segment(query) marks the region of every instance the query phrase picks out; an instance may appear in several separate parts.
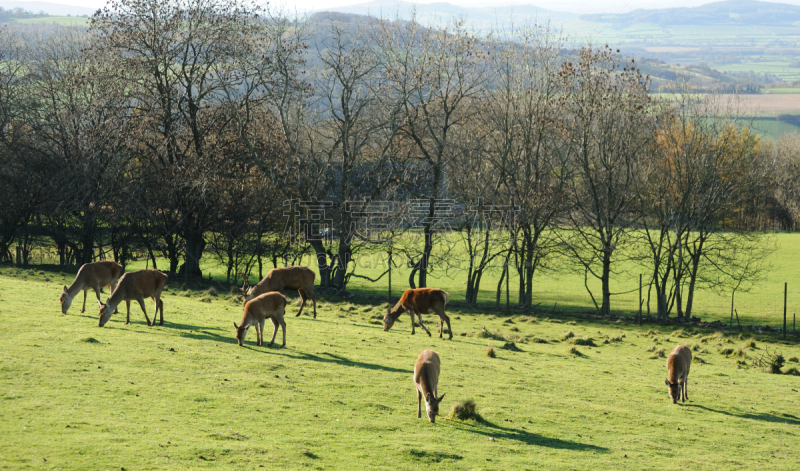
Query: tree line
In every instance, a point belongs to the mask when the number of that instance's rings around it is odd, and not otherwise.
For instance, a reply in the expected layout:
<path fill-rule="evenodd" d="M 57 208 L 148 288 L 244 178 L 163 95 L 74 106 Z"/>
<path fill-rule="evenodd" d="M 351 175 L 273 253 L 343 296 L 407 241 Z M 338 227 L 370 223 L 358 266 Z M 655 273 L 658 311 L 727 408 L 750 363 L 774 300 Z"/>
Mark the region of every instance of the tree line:
<path fill-rule="evenodd" d="M 200 260 L 210 256 L 225 266 L 229 283 L 243 273 L 297 261 L 305 252 L 317 257 L 321 287 L 342 291 L 358 272 L 357 255 L 377 251 L 403 259 L 411 269 L 409 286 L 425 287 L 431 270 L 448 270 L 456 256 L 467 279 L 466 301 L 475 304 L 484 274 L 499 267 L 498 302 L 503 281 L 516 275 L 520 307 L 532 306 L 534 275 L 564 265 L 583 274 L 598 311 L 607 315 L 611 308 L 610 282 L 622 260 L 638 260 L 648 273 L 646 283 L 656 294 L 658 315 L 691 316 L 693 295 L 699 287 L 740 288 L 755 278 L 766 250 L 758 230 L 794 230 L 800 205 L 800 157 L 793 135 L 773 145 L 760 139 L 718 94 L 695 95 L 689 82 L 676 80 L 674 94 L 664 99 L 649 93 L 649 80 L 631 59 L 608 45 L 572 47 L 546 27 L 525 27 L 500 36 L 477 37 L 456 21 L 435 29 L 405 21 L 322 13 L 301 21 L 243 0 L 117 0 L 92 16 L 88 29 L 1 30 L 0 57 L 0 260 L 26 265 L 36 240 L 50 240 L 62 265 L 79 265 L 96 259 L 95 247 L 109 247 L 112 257 L 123 265 L 138 254 L 169 263 L 163 270 L 189 279 L 201 277 Z M 374 238 L 361 225 L 372 220 Z"/>

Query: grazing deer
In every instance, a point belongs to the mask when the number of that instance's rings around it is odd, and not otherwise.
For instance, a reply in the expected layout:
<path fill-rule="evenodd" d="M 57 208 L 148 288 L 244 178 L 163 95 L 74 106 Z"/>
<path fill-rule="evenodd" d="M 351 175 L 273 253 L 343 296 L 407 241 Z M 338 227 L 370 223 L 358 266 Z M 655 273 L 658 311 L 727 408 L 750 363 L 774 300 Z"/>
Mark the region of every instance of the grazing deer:
<path fill-rule="evenodd" d="M 258 296 L 264 293 L 275 291 L 285 294 L 285 290 L 294 290 L 298 292 L 302 300 L 302 303 L 296 316 L 300 316 L 307 299 L 311 299 L 313 304 L 314 318 L 316 318 L 316 298 L 313 287 L 315 279 L 315 272 L 304 266 L 289 266 L 291 267 L 277 268 L 273 269 L 256 285 L 251 288 L 243 275 L 244 283 L 241 290 L 245 298 L 245 303 Z"/>
<path fill-rule="evenodd" d="M 236 330 L 236 336 L 239 346 L 242 346 L 248 329 L 253 324 L 257 334 L 257 346 L 263 346 L 263 330 L 266 318 L 270 318 L 274 326 L 273 336 L 269 346 L 273 345 L 279 324 L 281 326 L 283 334 L 283 340 L 282 347 L 285 347 L 286 341 L 286 326 L 284 318 L 286 303 L 286 299 L 283 294 L 276 292 L 270 292 L 260 295 L 245 304 L 243 316 L 240 325 L 233 323 Z"/>
<path fill-rule="evenodd" d="M 417 391 L 418 399 L 418 418 L 421 418 L 421 403 L 423 396 L 425 399 L 427 417 L 431 423 L 435 423 L 435 418 L 439 411 L 439 404 L 445 395 L 443 395 L 437 398 L 437 392 L 438 380 L 440 372 L 440 359 L 437 353 L 431 350 L 425 350 L 419 354 L 415 364 L 413 379 Z"/>
<path fill-rule="evenodd" d="M 669 387 L 669 394 L 673 404 L 677 403 L 677 399 L 681 399 L 683 403 L 688 399 L 687 392 L 687 383 L 692 357 L 691 349 L 685 345 L 678 345 L 672 350 L 667 359 L 667 364 L 668 376 L 664 383 Z"/>
<path fill-rule="evenodd" d="M 102 261 L 98 262 L 82 264 L 73 282 L 69 287 L 65 285 L 59 297 L 62 314 L 66 314 L 75 296 L 82 290 L 84 295 L 81 313 L 85 312 L 85 306 L 88 288 L 94 289 L 99 303 L 101 302 L 100 295 L 102 286 L 109 286 L 113 291 L 121 275 L 123 267 L 113 261 Z"/>
<path fill-rule="evenodd" d="M 445 314 L 444 309 L 449 299 L 449 294 L 441 289 L 423 288 L 417 289 L 407 289 L 398 302 L 392 309 L 388 309 L 384 318 L 384 331 L 388 331 L 400 315 L 404 312 L 408 312 L 411 317 L 412 329 L 412 335 L 415 334 L 414 315 L 416 314 L 418 318 L 420 326 L 431 336 L 430 331 L 423 325 L 421 314 L 434 312 L 439 316 L 440 322 L 440 338 L 442 338 L 443 324 L 445 321 L 448 325 L 449 337 L 451 340 L 453 336 L 449 317 Z"/>
<path fill-rule="evenodd" d="M 138 301 L 147 321 L 148 326 L 154 325 L 160 309 L 160 325 L 164 324 L 163 311 L 163 301 L 159 298 L 166 285 L 167 275 L 157 270 L 151 269 L 145 269 L 126 273 L 122 276 L 105 304 L 100 303 L 99 326 L 103 327 L 108 321 L 116 308 L 122 301 L 126 301 L 127 311 L 126 325 L 130 323 L 130 303 L 132 299 Z M 155 311 L 152 323 L 147 315 L 144 300 L 148 296 L 155 300 Z"/>

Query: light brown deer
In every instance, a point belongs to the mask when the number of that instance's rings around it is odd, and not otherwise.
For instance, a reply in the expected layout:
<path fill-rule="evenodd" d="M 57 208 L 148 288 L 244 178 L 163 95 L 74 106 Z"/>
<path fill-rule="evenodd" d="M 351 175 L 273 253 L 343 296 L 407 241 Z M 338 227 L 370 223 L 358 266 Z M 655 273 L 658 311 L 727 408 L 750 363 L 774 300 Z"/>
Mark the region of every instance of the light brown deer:
<path fill-rule="evenodd" d="M 687 392 L 687 383 L 692 357 L 691 349 L 685 345 L 678 345 L 672 350 L 667 359 L 667 364 L 668 376 L 664 383 L 669 387 L 669 394 L 673 404 L 677 403 L 677 399 L 681 399 L 683 403 L 688 399 Z"/>
<path fill-rule="evenodd" d="M 84 295 L 81 313 L 85 312 L 85 306 L 88 288 L 94 289 L 99 303 L 101 302 L 100 295 L 102 286 L 109 286 L 112 291 L 115 287 L 122 273 L 122 266 L 113 261 L 99 261 L 101 262 L 87 263 L 81 266 L 72 284 L 68 287 L 65 285 L 59 297 L 62 314 L 66 314 L 71 305 L 74 298 L 81 290 Z"/>
<path fill-rule="evenodd" d="M 252 287 L 249 286 L 245 277 L 245 282 L 242 288 L 245 303 L 255 297 L 268 292 L 275 291 L 285 294 L 285 290 L 293 290 L 298 292 L 302 300 L 302 303 L 296 316 L 300 316 L 307 299 L 311 298 L 313 305 L 313 317 L 316 318 L 316 298 L 313 287 L 315 279 L 315 272 L 304 266 L 289 266 L 291 267 L 277 268 L 273 269 L 256 285 Z"/>
<path fill-rule="evenodd" d="M 443 323 L 447 322 L 450 340 L 453 336 L 449 317 L 445 314 L 444 309 L 449 299 L 449 294 L 441 289 L 429 288 L 421 288 L 417 289 L 407 289 L 398 302 L 392 309 L 388 309 L 384 318 L 384 331 L 388 331 L 400 315 L 404 312 L 408 312 L 411 317 L 412 331 L 412 335 L 415 334 L 414 316 L 416 313 L 420 326 L 431 336 L 430 331 L 423 325 L 421 314 L 434 312 L 439 316 L 440 324 L 440 338 L 442 338 L 443 328 Z"/>
<path fill-rule="evenodd" d="M 267 318 L 271 319 L 274 326 L 273 336 L 269 346 L 273 345 L 279 324 L 282 327 L 283 337 L 282 347 L 286 346 L 286 326 L 284 318 L 286 303 L 286 299 L 284 295 L 278 292 L 269 292 L 260 295 L 252 299 L 245 304 L 243 316 L 240 325 L 233 323 L 236 330 L 236 336 L 239 346 L 243 346 L 244 341 L 247 331 L 251 325 L 255 326 L 257 337 L 257 344 L 259 347 L 263 345 L 263 329 Z"/>
<path fill-rule="evenodd" d="M 126 301 L 127 311 L 126 325 L 130 323 L 130 303 L 132 299 L 138 301 L 147 321 L 148 326 L 154 325 L 160 309 L 160 325 L 164 324 L 163 309 L 163 302 L 160 297 L 161 293 L 166 286 L 167 275 L 157 270 L 151 269 L 146 269 L 126 273 L 122 276 L 105 304 L 100 303 L 99 326 L 103 327 L 108 321 L 116 308 L 122 301 Z M 155 302 L 155 311 L 152 323 L 147 315 L 144 301 L 146 297 L 154 298 Z"/>
<path fill-rule="evenodd" d="M 443 394 L 437 398 L 437 394 L 438 380 L 440 372 L 440 359 L 437 353 L 432 350 L 425 350 L 419 354 L 415 364 L 413 379 L 417 391 L 418 399 L 418 418 L 421 418 L 421 401 L 424 396 L 427 416 L 431 423 L 435 423 L 435 418 L 439 413 L 439 404 L 445 395 Z"/>

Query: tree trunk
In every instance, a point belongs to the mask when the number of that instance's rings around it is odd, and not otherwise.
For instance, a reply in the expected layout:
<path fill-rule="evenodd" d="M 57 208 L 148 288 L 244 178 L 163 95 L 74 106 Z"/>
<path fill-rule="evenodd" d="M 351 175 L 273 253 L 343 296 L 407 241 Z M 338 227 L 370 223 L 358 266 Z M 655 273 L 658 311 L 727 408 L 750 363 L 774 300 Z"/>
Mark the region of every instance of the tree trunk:
<path fill-rule="evenodd" d="M 314 249 L 317 260 L 319 270 L 320 282 L 321 287 L 331 287 L 331 275 L 332 267 L 329 265 L 327 253 L 321 240 L 313 240 L 308 242 L 312 247 Z"/>
<path fill-rule="evenodd" d="M 185 279 L 203 278 L 199 265 L 202 254 L 206 244 L 202 232 L 198 230 L 192 230 L 184 234 L 186 246 L 185 253 L 185 259 L 184 264 L 180 270 Z"/>
<path fill-rule="evenodd" d="M 603 263 L 601 279 L 602 285 L 602 297 L 603 295 L 601 310 L 600 314 L 606 316 L 610 314 L 610 298 L 611 294 L 609 285 L 610 277 L 611 255 L 610 251 L 607 247 L 603 254 Z"/>

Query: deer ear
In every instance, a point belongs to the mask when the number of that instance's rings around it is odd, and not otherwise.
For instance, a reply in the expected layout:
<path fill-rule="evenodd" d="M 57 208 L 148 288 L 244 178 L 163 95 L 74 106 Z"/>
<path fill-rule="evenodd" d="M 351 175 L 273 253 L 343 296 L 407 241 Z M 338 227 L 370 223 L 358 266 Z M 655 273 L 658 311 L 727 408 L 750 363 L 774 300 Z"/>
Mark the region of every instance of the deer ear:
<path fill-rule="evenodd" d="M 670 386 L 671 386 L 668 379 L 665 379 L 665 385 Z"/>
<path fill-rule="evenodd" d="M 445 395 L 446 394 L 443 394 L 436 400 L 437 404 L 441 402 Z"/>
<path fill-rule="evenodd" d="M 68 287 L 66 286 L 63 287 L 63 292 L 66 293 L 68 293 Z"/>
<path fill-rule="evenodd" d="M 233 323 L 234 327 L 238 330 L 239 327 L 238 326 L 234 321 Z"/>

